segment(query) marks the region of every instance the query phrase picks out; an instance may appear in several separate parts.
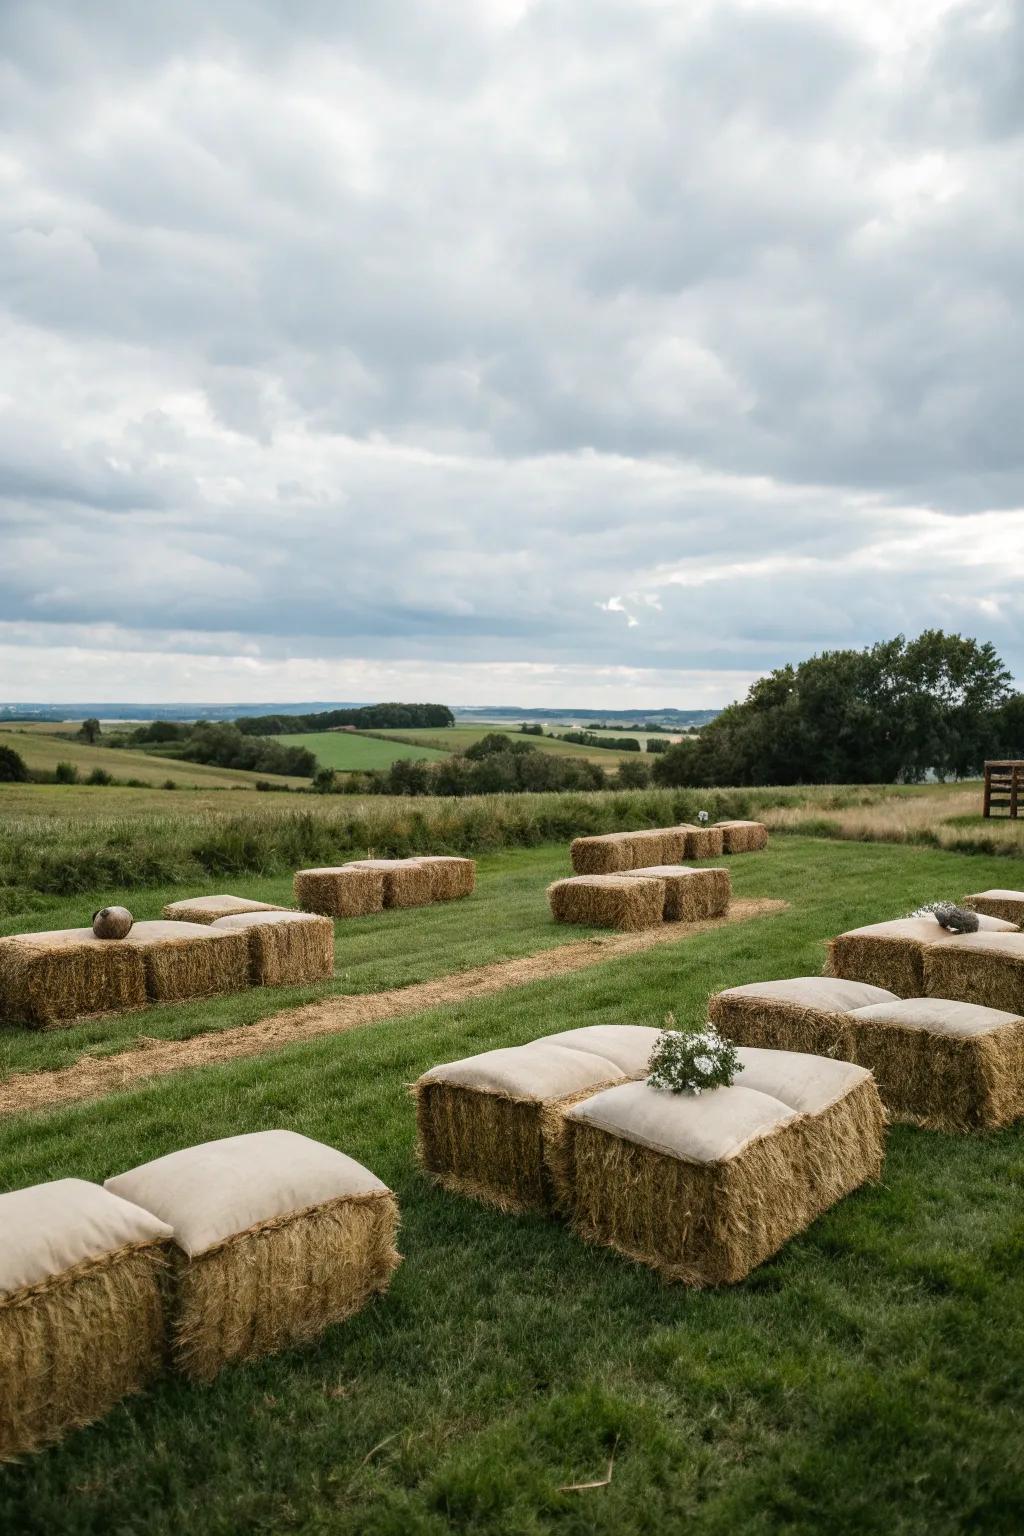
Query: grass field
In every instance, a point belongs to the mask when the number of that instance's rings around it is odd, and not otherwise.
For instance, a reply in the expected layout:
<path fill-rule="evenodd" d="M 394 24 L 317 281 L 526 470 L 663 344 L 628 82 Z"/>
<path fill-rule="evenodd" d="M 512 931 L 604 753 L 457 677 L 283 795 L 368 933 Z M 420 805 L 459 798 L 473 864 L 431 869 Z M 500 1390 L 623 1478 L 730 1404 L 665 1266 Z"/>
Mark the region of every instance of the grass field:
<path fill-rule="evenodd" d="M 378 733 L 393 740 L 433 747 L 446 752 L 462 751 L 491 734 L 506 736 L 517 742 L 530 742 L 538 749 L 558 755 L 580 757 L 611 766 L 625 759 L 635 759 L 642 755 L 634 752 L 588 747 L 547 736 L 537 737 L 524 734 L 517 728 L 481 725 L 457 725 L 446 729 L 420 728 L 385 730 Z"/>
<path fill-rule="evenodd" d="M 1005 860 L 913 847 L 788 836 L 731 864 L 738 892 L 785 897 L 789 911 L 499 995 L 297 1046 L 255 1060 L 169 1076 L 102 1101 L 0 1121 L 0 1187 L 73 1174 L 96 1179 L 189 1142 L 280 1124 L 343 1147 L 393 1184 L 403 1206 L 402 1265 L 389 1296 L 312 1347 L 228 1373 L 206 1389 L 167 1378 L 99 1424 L 22 1466 L 0 1469 L 0 1529 L 23 1533 L 323 1532 L 368 1536 L 547 1536 L 547 1532 L 612 1536 L 776 1536 L 961 1536 L 1015 1536 L 1024 1524 L 1024 1134 L 955 1137 L 894 1129 L 882 1185 L 850 1197 L 737 1288 L 698 1294 L 671 1287 L 539 1217 L 507 1218 L 431 1189 L 415 1168 L 409 1082 L 434 1062 L 591 1021 L 701 1020 L 707 993 L 725 984 L 819 970 L 826 938 L 843 927 L 908 909 L 925 898 L 1006 882 Z M 479 895 L 464 903 L 338 926 L 338 989 L 376 988 L 544 942 L 544 881 L 564 866 L 564 847 L 499 852 L 482 863 Z M 202 1022 L 168 1010 L 129 1021 L 154 1033 Z M 72 1050 L 118 1048 L 104 1035 L 66 1042 Z M 227 1004 L 206 1004 L 206 1026 L 218 1028 Z"/>
<path fill-rule="evenodd" d="M 83 779 L 98 767 L 120 780 L 137 779 L 148 785 L 158 786 L 171 778 L 177 785 L 200 788 L 229 788 L 235 786 L 252 786 L 270 776 L 253 772 L 220 768 L 156 756 L 147 752 L 94 746 L 52 732 L 64 730 L 65 726 L 46 728 L 37 725 L 30 728 L 0 727 L 0 745 L 16 750 L 31 771 L 53 772 L 59 762 L 71 763 Z M 278 776 L 274 781 L 289 788 L 309 783 L 302 778 Z"/>
<path fill-rule="evenodd" d="M 449 753 L 426 745 L 418 745 L 397 741 L 389 741 L 345 731 L 323 731 L 293 735 L 280 735 L 274 738 L 285 746 L 304 747 L 313 752 L 321 766 L 344 772 L 389 768 L 394 762 L 404 760 L 435 760 L 444 758 Z"/>

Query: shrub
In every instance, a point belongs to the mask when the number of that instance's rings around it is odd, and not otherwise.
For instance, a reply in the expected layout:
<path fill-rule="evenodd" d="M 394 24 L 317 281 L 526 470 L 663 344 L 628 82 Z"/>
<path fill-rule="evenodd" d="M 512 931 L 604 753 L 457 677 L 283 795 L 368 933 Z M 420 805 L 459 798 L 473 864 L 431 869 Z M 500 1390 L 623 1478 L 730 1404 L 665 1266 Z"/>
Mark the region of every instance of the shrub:
<path fill-rule="evenodd" d="M 74 784 L 78 782 L 78 769 L 71 763 L 62 761 L 57 763 L 54 773 L 54 781 L 59 784 Z"/>
<path fill-rule="evenodd" d="M 15 783 L 29 782 L 29 771 L 24 761 L 16 750 L 3 745 L 0 749 L 0 782 Z"/>
<path fill-rule="evenodd" d="M 112 775 L 101 767 L 97 767 L 92 770 L 87 779 L 86 783 L 93 786 L 108 786 L 113 785 L 114 779 Z"/>

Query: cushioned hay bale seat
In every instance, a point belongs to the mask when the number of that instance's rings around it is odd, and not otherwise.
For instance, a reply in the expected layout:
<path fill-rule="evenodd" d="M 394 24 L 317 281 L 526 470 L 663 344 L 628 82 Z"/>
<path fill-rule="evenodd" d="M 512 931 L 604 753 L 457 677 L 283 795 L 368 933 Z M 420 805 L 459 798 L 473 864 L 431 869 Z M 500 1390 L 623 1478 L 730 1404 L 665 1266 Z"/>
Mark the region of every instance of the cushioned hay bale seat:
<path fill-rule="evenodd" d="M 339 1151 L 287 1130 L 273 1130 L 226 1138 L 175 1152 L 108 1180 L 105 1188 L 150 1210 L 173 1229 L 172 1351 L 175 1364 L 194 1380 L 209 1380 L 228 1364 L 259 1357 L 308 1340 L 362 1308 L 372 1296 L 385 1290 L 400 1259 L 393 1246 L 399 1218 L 395 1196 L 373 1173 Z"/>
<path fill-rule="evenodd" d="M 1024 1014 L 1024 933 L 989 930 L 954 936 L 945 943 L 931 947 L 925 952 L 923 993 L 932 997 L 942 997 L 976 1004 L 1016 1014 Z M 993 924 L 997 919 L 981 918 L 982 923 Z"/>
<path fill-rule="evenodd" d="M 630 932 L 658 926 L 663 922 L 666 896 L 665 881 L 656 877 L 638 878 L 631 873 L 616 875 L 596 875 L 576 876 L 555 882 L 548 887 L 549 903 L 554 921 L 581 926 L 611 928 Z"/>
<path fill-rule="evenodd" d="M 331 979 L 334 969 L 334 924 L 326 916 L 278 910 L 270 910 L 229 916 L 217 920 L 212 926 L 213 931 L 244 932 L 249 946 L 249 981 L 255 986 L 281 986 L 313 983 Z"/>
<path fill-rule="evenodd" d="M 118 941 L 97 939 L 90 928 L 13 935 L 0 940 L 0 1024 L 46 1029 L 70 1024 L 76 1018 L 102 1013 L 142 1008 L 147 1004 L 145 969 L 139 949 Z"/>
<path fill-rule="evenodd" d="M 851 1017 L 852 1059 L 871 1069 L 890 1117 L 904 1122 L 949 1132 L 999 1128 L 1024 1116 L 1024 1019 L 1013 1013 L 939 997 L 887 1001 L 855 1010 Z"/>
<path fill-rule="evenodd" d="M 761 851 L 768 846 L 768 832 L 766 826 L 760 822 L 741 820 L 719 821 L 715 825 L 722 833 L 724 854 L 732 854 Z"/>
<path fill-rule="evenodd" d="M 371 859 L 354 861 L 351 867 L 367 869 L 379 872 L 383 879 L 383 904 L 386 909 L 416 907 L 430 904 L 433 899 L 434 880 L 429 866 L 417 858 L 401 859 Z"/>
<path fill-rule="evenodd" d="M 837 1057 L 851 1061 L 852 1041 L 851 1016 L 856 1009 L 897 1000 L 895 992 L 862 982 L 819 976 L 811 976 L 747 984 L 723 990 L 709 999 L 708 1014 L 719 1033 L 742 1046 Z"/>
<path fill-rule="evenodd" d="M 79 1179 L 65 1179 L 0 1195 L 0 1461 L 7 1461 L 57 1440 L 67 1431 L 100 1418 L 126 1395 L 141 1390 L 161 1364 L 165 1337 L 162 1279 L 171 1229 L 154 1215 Z"/>
<path fill-rule="evenodd" d="M 721 857 L 724 851 L 724 837 L 721 828 L 717 826 L 686 826 L 685 831 L 684 858 L 688 860 Z"/>
<path fill-rule="evenodd" d="M 639 868 L 646 865 L 666 863 L 678 864 L 683 862 L 686 842 L 685 828 L 668 828 L 585 836 L 574 839 L 570 847 L 571 865 L 577 874 L 610 874 Z"/>
<path fill-rule="evenodd" d="M 727 911 L 731 896 L 731 880 L 728 870 L 721 868 L 708 868 L 698 869 L 684 865 L 658 865 L 624 873 L 630 878 L 653 878 L 663 880 L 665 888 L 663 916 L 666 921 L 698 922 L 720 916 Z"/>
<path fill-rule="evenodd" d="M 454 856 L 428 855 L 418 855 L 416 861 L 428 869 L 431 883 L 431 901 L 436 902 L 445 902 L 469 897 L 475 889 L 476 863 L 472 859 Z"/>
<path fill-rule="evenodd" d="M 338 918 L 350 918 L 380 913 L 384 906 L 384 877 L 382 869 L 353 864 L 340 866 L 313 868 L 297 871 L 293 878 L 293 890 L 297 906 L 303 911 Z"/>
<path fill-rule="evenodd" d="M 962 903 L 967 908 L 981 914 L 997 918 L 1012 923 L 1019 928 L 1024 924 L 1024 891 L 999 888 L 993 888 L 986 891 L 965 896 Z"/>
<path fill-rule="evenodd" d="M 510 1211 L 555 1208 L 562 1184 L 559 1168 L 564 1110 L 599 1088 L 645 1074 L 659 1031 L 642 1026 L 591 1026 L 559 1033 L 520 1047 L 498 1049 L 430 1069 L 415 1085 L 419 1159 L 427 1174 L 446 1189 Z"/>
<path fill-rule="evenodd" d="M 184 899 L 167 904 L 162 910 L 162 918 L 168 921 L 185 921 L 200 924 L 212 924 L 220 918 L 254 912 L 273 912 L 287 910 L 276 904 L 265 903 L 227 894 L 218 894 Z"/>
<path fill-rule="evenodd" d="M 153 1003 L 194 999 L 247 989 L 249 985 L 249 946 L 246 934 L 218 931 L 212 925 L 187 923 L 182 921 L 136 922 L 125 939 L 107 942 L 136 949 L 141 955 L 145 976 L 147 999 Z"/>
<path fill-rule="evenodd" d="M 958 937 L 942 927 L 931 916 L 918 918 L 912 917 L 867 925 L 839 935 L 830 942 L 826 969 L 832 976 L 868 982 L 882 987 L 902 997 L 916 997 L 924 994 L 924 954 L 927 947 L 950 942 Z M 1015 926 L 994 918 L 979 917 L 983 930 L 1011 932 Z"/>
<path fill-rule="evenodd" d="M 659 1091 L 638 1080 L 599 1092 L 566 1111 L 563 1156 L 569 1211 L 575 1230 L 586 1240 L 605 1245 L 658 1271 L 664 1279 L 702 1287 L 740 1281 L 844 1195 L 880 1173 L 884 1148 L 884 1113 L 870 1073 L 852 1064 L 791 1053 L 743 1051 L 737 1081 L 697 1096 Z"/>

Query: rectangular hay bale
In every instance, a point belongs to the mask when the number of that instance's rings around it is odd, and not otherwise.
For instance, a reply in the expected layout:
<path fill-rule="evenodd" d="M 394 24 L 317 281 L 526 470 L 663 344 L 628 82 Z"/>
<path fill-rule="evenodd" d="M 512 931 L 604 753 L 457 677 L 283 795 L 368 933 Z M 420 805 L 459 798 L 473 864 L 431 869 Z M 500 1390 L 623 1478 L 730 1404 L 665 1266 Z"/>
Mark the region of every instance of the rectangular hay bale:
<path fill-rule="evenodd" d="M 930 947 L 949 944 L 959 937 L 942 928 L 932 916 L 898 919 L 864 926 L 837 936 L 829 944 L 826 971 L 835 977 L 862 981 L 882 987 L 901 997 L 918 997 L 925 994 L 925 954 Z M 994 918 L 979 917 L 982 927 L 989 931 L 1012 931 L 1012 925 Z"/>
<path fill-rule="evenodd" d="M 341 866 L 304 869 L 293 876 L 293 888 L 296 904 L 302 911 L 337 918 L 352 918 L 380 913 L 384 906 L 384 875 L 380 869 L 351 864 Z"/>
<path fill-rule="evenodd" d="M 925 953 L 923 994 L 935 998 L 946 998 L 991 1008 L 1018 1015 L 1024 1014 L 1024 933 L 984 931 L 950 938 L 946 943 L 930 947 Z"/>
<path fill-rule="evenodd" d="M 121 941 L 97 939 L 90 928 L 13 935 L 0 940 L 0 1024 L 21 1025 L 41 1030 L 70 1025 L 75 1019 L 103 1013 L 126 1011 L 146 1007 L 147 996 L 144 966 L 139 951 Z"/>
<path fill-rule="evenodd" d="M 663 916 L 666 921 L 695 922 L 708 920 L 722 915 L 727 911 L 731 897 L 731 882 L 729 871 L 723 868 L 696 869 L 685 865 L 655 865 L 643 869 L 625 872 L 627 878 L 658 878 L 664 881 L 665 893 Z"/>
<path fill-rule="evenodd" d="M 601 927 L 633 932 L 662 924 L 665 904 L 665 881 L 657 878 L 640 878 L 632 874 L 575 876 L 555 882 L 548 887 L 548 897 L 554 921 L 586 927 Z"/>
<path fill-rule="evenodd" d="M 267 912 L 288 910 L 277 904 L 261 902 L 228 894 L 217 894 L 184 899 L 169 903 L 161 910 L 163 919 L 169 921 L 181 921 L 211 925 L 220 918 L 254 912 Z"/>
<path fill-rule="evenodd" d="M 741 1047 L 764 1048 L 854 1061 L 852 1019 L 855 1009 L 898 1000 L 893 991 L 859 981 L 820 976 L 773 980 L 736 986 L 710 996 L 707 1014 L 719 1033 Z"/>
<path fill-rule="evenodd" d="M 577 874 L 617 873 L 646 865 L 682 862 L 685 848 L 685 828 L 663 828 L 620 832 L 575 838 L 570 847 L 571 865 Z"/>
<path fill-rule="evenodd" d="M 721 858 L 724 848 L 724 836 L 721 828 L 717 826 L 689 827 L 685 828 L 685 840 L 684 855 L 685 859 Z"/>
<path fill-rule="evenodd" d="M 249 947 L 249 978 L 252 985 L 273 987 L 314 983 L 332 979 L 334 969 L 334 925 L 328 917 L 313 914 L 271 910 L 230 916 L 219 919 L 212 925 L 214 931 L 236 931 L 246 934 Z"/>
<path fill-rule="evenodd" d="M 417 907 L 430 904 L 433 900 L 434 878 L 428 865 L 416 858 L 402 859 L 370 859 L 354 861 L 350 867 L 379 871 L 383 879 L 383 902 L 385 909 Z"/>
<path fill-rule="evenodd" d="M 465 857 L 435 855 L 431 856 L 417 855 L 415 860 L 428 869 L 430 875 L 431 901 L 444 902 L 465 898 L 473 894 L 475 888 L 476 864 L 474 860 Z"/>
<path fill-rule="evenodd" d="M 995 888 L 965 896 L 962 902 L 963 906 L 978 913 L 1007 921 L 1019 928 L 1024 924 L 1024 891 L 1000 888 Z"/>
<path fill-rule="evenodd" d="M 768 833 L 766 826 L 760 822 L 744 820 L 719 821 L 714 825 L 721 830 L 723 837 L 723 851 L 726 855 L 760 851 L 767 847 Z"/>
<path fill-rule="evenodd" d="M 218 931 L 214 926 L 173 921 L 137 922 L 125 939 L 111 942 L 136 950 L 140 954 L 145 974 L 147 999 L 151 1002 L 181 1001 L 244 990 L 249 986 L 249 942 L 245 932 Z"/>

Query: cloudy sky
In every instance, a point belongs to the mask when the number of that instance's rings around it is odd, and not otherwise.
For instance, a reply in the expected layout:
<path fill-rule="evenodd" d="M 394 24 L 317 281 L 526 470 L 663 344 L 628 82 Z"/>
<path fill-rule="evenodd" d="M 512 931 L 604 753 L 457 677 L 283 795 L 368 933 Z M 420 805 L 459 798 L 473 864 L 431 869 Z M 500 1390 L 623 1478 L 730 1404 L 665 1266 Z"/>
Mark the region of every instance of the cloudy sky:
<path fill-rule="evenodd" d="M 450 702 L 695 707 L 728 703 L 759 673 L 788 659 L 937 625 L 992 639 L 1024 680 L 1024 5 L 1015 0 L 253 0 L 4 0 L 0 8 L 0 700 L 260 700 L 436 698 Z"/>

